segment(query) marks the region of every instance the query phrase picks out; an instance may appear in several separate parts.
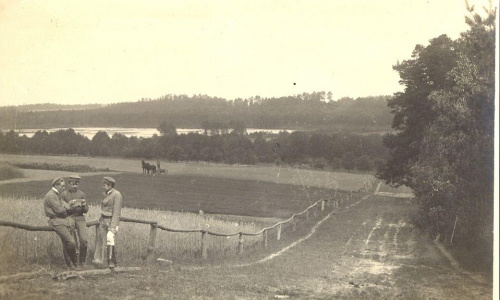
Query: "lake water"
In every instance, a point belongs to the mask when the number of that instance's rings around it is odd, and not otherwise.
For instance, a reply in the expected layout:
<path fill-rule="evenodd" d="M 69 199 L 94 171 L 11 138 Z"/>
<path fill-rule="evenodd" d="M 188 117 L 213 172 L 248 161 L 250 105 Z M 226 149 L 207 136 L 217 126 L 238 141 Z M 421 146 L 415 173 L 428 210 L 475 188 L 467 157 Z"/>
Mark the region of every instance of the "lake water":
<path fill-rule="evenodd" d="M 102 128 L 84 127 L 82 128 L 73 128 L 76 132 L 81 134 L 85 136 L 90 139 L 94 138 L 93 137 L 99 130 L 107 132 L 110 137 L 112 137 L 114 133 L 120 133 L 128 137 L 134 136 L 139 137 L 143 137 L 147 138 L 151 137 L 155 134 L 160 135 L 160 132 L 155 128 L 126 128 L 116 127 Z M 31 137 L 39 130 L 44 130 L 48 132 L 54 132 L 60 130 L 65 130 L 69 128 L 53 128 L 51 129 L 24 129 L 16 130 L 21 136 L 26 135 L 27 137 Z M 273 129 L 258 129 L 248 128 L 247 133 L 263 132 L 268 133 L 276 134 L 282 131 L 294 132 L 293 130 Z M 202 129 L 177 129 L 177 134 L 198 133 L 202 134 L 205 131 Z M 3 130 L 4 134 L 10 130 Z"/>

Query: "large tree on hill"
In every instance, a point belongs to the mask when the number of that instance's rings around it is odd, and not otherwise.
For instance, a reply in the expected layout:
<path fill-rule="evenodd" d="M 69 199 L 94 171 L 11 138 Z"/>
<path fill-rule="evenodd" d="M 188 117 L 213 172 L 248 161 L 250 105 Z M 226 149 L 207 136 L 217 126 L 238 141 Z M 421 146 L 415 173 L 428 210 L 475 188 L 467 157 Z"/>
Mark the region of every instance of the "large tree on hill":
<path fill-rule="evenodd" d="M 384 145 L 390 149 L 391 155 L 383 171 L 378 175 L 388 183 L 396 185 L 406 185 L 411 186 L 411 173 L 410 166 L 418 159 L 420 143 L 423 137 L 423 129 L 436 119 L 436 113 L 432 108 L 432 102 L 428 98 L 432 91 L 449 88 L 451 84 L 445 75 L 455 67 L 457 59 L 455 42 L 445 35 L 430 40 L 429 46 L 417 45 L 412 54 L 412 58 L 397 64 L 392 68 L 400 74 L 400 83 L 405 86 L 404 92 L 395 93 L 393 98 L 387 101 L 394 115 L 392 128 L 397 130 L 397 134 L 387 134 L 384 138 Z"/>

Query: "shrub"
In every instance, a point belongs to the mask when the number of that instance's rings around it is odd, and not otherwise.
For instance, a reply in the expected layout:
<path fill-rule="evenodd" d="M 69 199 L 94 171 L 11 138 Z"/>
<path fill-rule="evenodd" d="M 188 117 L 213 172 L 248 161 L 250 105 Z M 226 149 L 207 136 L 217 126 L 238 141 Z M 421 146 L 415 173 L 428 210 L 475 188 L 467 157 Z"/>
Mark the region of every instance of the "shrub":
<path fill-rule="evenodd" d="M 314 161 L 312 163 L 313 168 L 318 169 L 326 169 L 324 168 L 328 165 L 328 161 L 324 158 L 317 158 L 319 159 L 314 159 Z"/>
<path fill-rule="evenodd" d="M 16 163 L 18 162 L 12 164 L 18 168 L 25 169 L 34 169 L 49 170 L 53 170 L 73 172 L 106 172 L 110 171 L 109 168 L 104 168 L 100 169 L 86 165 L 67 165 L 59 164 L 37 163 Z"/>
<path fill-rule="evenodd" d="M 0 180 L 6 180 L 16 178 L 23 178 L 24 176 L 23 172 L 20 170 L 9 164 L 0 164 Z"/>

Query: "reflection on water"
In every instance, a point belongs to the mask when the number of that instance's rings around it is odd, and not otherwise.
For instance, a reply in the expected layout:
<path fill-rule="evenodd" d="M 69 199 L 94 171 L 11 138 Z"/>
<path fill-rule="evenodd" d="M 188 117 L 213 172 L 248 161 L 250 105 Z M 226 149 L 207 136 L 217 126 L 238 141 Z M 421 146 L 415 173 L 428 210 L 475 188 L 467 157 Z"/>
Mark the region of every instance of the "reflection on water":
<path fill-rule="evenodd" d="M 73 128 L 75 132 L 87 137 L 91 140 L 98 131 L 106 131 L 111 138 L 116 132 L 122 134 L 128 137 L 134 136 L 147 138 L 151 137 L 155 134 L 160 135 L 160 133 L 157 129 L 153 128 L 133 128 L 111 127 L 104 128 L 92 127 L 86 127 L 82 128 Z M 25 135 L 28 137 L 32 137 L 36 132 L 40 130 L 44 130 L 48 132 L 54 132 L 60 130 L 65 130 L 69 128 L 53 128 L 51 129 L 24 129 L 16 130 L 21 136 Z M 294 132 L 293 130 L 273 129 L 258 129 L 248 128 L 247 133 L 263 132 L 268 133 L 276 134 L 282 131 Z M 199 133 L 201 134 L 205 131 L 202 129 L 184 129 L 177 129 L 177 134 Z M 4 133 L 9 131 L 7 129 Z"/>

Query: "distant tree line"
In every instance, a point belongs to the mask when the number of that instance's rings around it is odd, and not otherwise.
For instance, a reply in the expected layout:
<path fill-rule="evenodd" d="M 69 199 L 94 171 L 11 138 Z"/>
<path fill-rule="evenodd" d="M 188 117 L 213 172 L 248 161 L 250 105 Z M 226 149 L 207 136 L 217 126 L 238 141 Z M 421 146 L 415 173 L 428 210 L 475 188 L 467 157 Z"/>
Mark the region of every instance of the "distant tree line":
<path fill-rule="evenodd" d="M 231 119 L 240 120 L 249 128 L 272 129 L 286 129 L 307 130 L 320 128 L 333 130 L 352 130 L 369 132 L 390 130 L 391 120 L 390 110 L 387 106 L 388 96 L 367 97 L 354 99 L 345 97 L 336 101 L 331 100 L 331 93 L 315 92 L 292 96 L 276 98 L 262 98 L 257 96 L 246 99 L 239 99 L 231 100 L 203 95 L 166 95 L 157 99 L 143 99 L 137 102 L 121 103 L 114 104 L 103 107 L 97 107 L 93 105 L 82 106 L 83 109 L 50 105 L 44 110 L 37 106 L 0 107 L 0 128 L 7 129 L 25 129 L 29 128 L 34 129 L 81 127 L 129 127 L 154 128 L 163 120 L 168 120 L 179 128 L 198 128 L 201 120 L 214 123 L 221 123 Z"/>
<path fill-rule="evenodd" d="M 213 124 L 207 124 L 207 134 L 193 133 L 178 135 L 174 125 L 162 121 L 159 128 L 161 134 L 148 138 L 127 137 L 116 132 L 111 138 L 105 131 L 98 131 L 91 140 L 71 129 L 50 132 L 39 130 L 30 138 L 12 131 L 0 135 L 0 153 L 56 155 L 108 156 L 143 159 L 165 159 L 171 161 L 200 161 L 233 164 L 245 164 L 270 163 L 295 165 L 304 164 L 316 169 L 339 169 L 369 171 L 383 164 L 388 155 L 387 149 L 382 145 L 382 136 L 378 134 L 358 135 L 345 132 L 330 134 L 319 132 L 311 132 L 297 131 L 290 133 L 283 131 L 278 134 L 272 135 L 261 133 L 247 134 L 243 124 L 236 122 L 232 123 L 235 128 L 222 132 Z M 230 125 L 222 125 L 226 128 Z"/>

